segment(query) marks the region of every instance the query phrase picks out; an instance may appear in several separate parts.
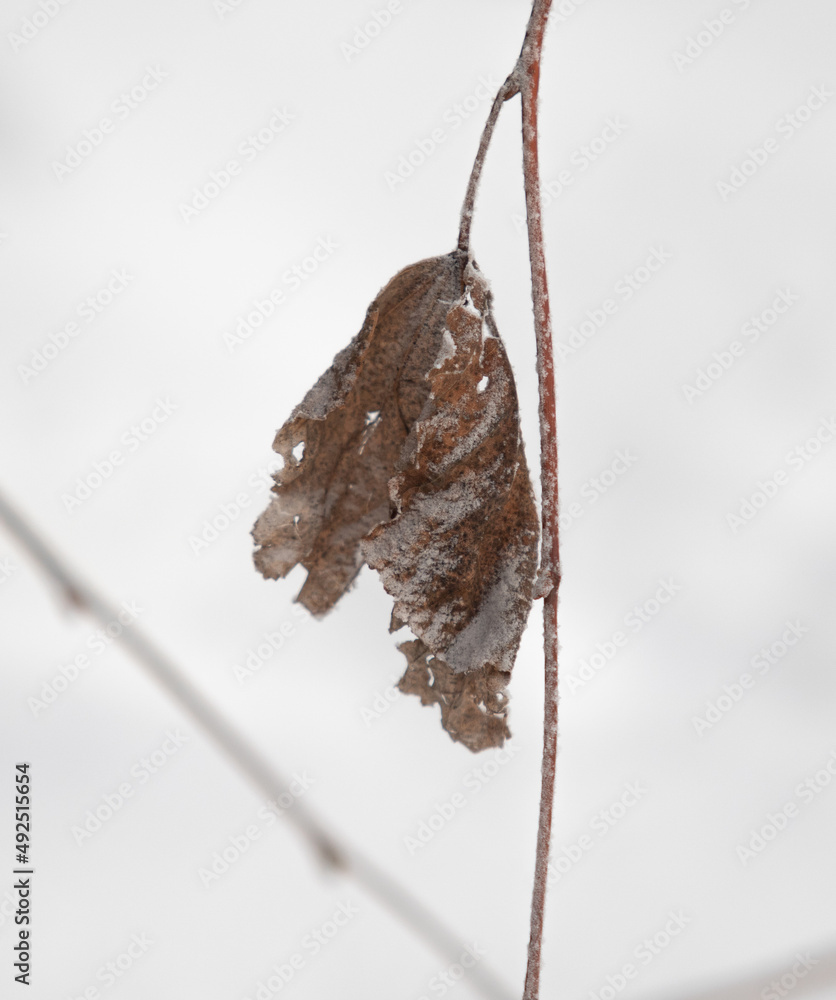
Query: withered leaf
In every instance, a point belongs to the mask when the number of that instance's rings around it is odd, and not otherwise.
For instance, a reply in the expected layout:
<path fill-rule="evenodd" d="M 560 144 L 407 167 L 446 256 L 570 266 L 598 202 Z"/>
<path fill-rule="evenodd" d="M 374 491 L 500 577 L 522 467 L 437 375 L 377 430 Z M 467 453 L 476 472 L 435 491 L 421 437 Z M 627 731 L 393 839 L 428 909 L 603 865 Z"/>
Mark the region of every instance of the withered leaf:
<path fill-rule="evenodd" d="M 259 548 L 255 555 L 256 566 L 268 579 L 286 575 L 298 562 L 308 570 L 308 578 L 297 599 L 315 614 L 327 613 L 346 590 L 364 562 L 359 543 L 374 527 L 391 516 L 388 486 L 410 429 L 422 410 L 430 391 L 424 376 L 437 357 L 447 310 L 460 294 L 462 262 L 449 256 L 419 262 L 396 275 L 371 304 L 361 331 L 338 356 L 277 433 L 272 448 L 282 456 L 285 465 L 275 475 L 275 498 L 256 524 L 252 534 Z"/>
<path fill-rule="evenodd" d="M 442 725 L 455 741 L 461 742 L 474 752 L 496 746 L 502 746 L 506 737 L 511 735 L 506 722 L 508 697 L 505 690 L 508 680 L 507 673 L 488 667 L 464 673 L 455 671 L 440 659 L 433 656 L 422 640 L 412 640 L 400 644 L 398 648 L 406 656 L 408 667 L 398 684 L 399 691 L 419 696 L 423 705 L 440 704 Z"/>
<path fill-rule="evenodd" d="M 505 689 L 531 604 L 538 530 L 534 501 L 520 435 L 516 392 L 511 369 L 492 317 L 487 284 L 467 254 L 458 251 L 409 266 L 394 277 L 371 304 L 362 329 L 310 391 L 277 434 L 273 446 L 285 463 L 275 475 L 274 498 L 254 527 L 256 565 L 266 577 L 278 578 L 300 563 L 309 575 L 297 599 L 317 616 L 329 611 L 366 562 L 380 573 L 384 587 L 394 598 L 393 624 L 408 624 L 420 643 L 401 644 L 410 666 L 400 684 L 427 703 L 442 704 L 442 723 L 452 737 L 474 750 L 501 744 L 507 734 Z"/>

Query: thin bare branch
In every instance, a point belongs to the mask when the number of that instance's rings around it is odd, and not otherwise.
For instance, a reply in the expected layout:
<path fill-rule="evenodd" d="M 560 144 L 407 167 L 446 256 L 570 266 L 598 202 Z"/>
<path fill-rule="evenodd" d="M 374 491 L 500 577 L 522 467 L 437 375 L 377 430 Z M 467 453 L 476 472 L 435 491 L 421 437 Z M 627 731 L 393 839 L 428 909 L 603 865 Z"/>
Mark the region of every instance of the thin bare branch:
<path fill-rule="evenodd" d="M 729 977 L 711 984 L 675 992 L 670 987 L 662 993 L 648 994 L 648 1000 L 763 1000 L 764 996 L 785 997 L 792 993 L 792 1000 L 804 1000 L 836 995 L 836 947 L 831 946 L 796 951 L 793 955 L 787 955 L 782 962 L 777 961 L 770 967 L 752 971 L 733 979 Z"/>
<path fill-rule="evenodd" d="M 540 807 L 524 1000 L 538 1000 L 545 901 L 546 892 L 556 765 L 558 720 L 558 652 L 557 621 L 558 589 L 560 581 L 556 399 L 554 359 L 542 221 L 538 148 L 538 104 L 541 52 L 552 0 L 534 0 L 520 56 L 515 66 L 494 99 L 481 139 L 470 177 L 461 214 L 458 248 L 469 252 L 471 227 L 477 190 L 487 151 L 503 103 L 516 94 L 521 93 L 523 164 L 539 391 L 542 504 L 542 534 L 540 566 L 534 597 L 544 599 L 544 649 L 545 671 L 544 730 Z"/>
<path fill-rule="evenodd" d="M 461 213 L 458 241 L 458 249 L 468 252 L 470 247 L 470 235 L 477 191 L 486 155 L 503 103 L 519 93 L 517 71 L 516 66 L 495 96 L 488 118 L 485 124 L 469 180 Z"/>
<path fill-rule="evenodd" d="M 223 715 L 188 679 L 180 668 L 160 650 L 135 625 L 122 631 L 117 638 L 133 655 L 136 660 L 217 744 L 259 791 L 272 801 L 289 792 L 289 785 L 281 774 Z M 448 961 L 458 961 L 464 949 L 463 943 L 444 924 L 407 890 L 363 854 L 348 846 L 297 800 L 293 808 L 285 813 L 286 818 L 296 826 L 324 864 L 341 871 L 352 878 Z M 97 595 L 0 493 L 0 519 L 73 605 L 105 625 L 118 618 L 120 607 Z M 484 962 L 467 970 L 471 984 L 492 1000 L 509 1000 L 510 994 Z"/>
<path fill-rule="evenodd" d="M 556 396 L 553 346 L 542 221 L 538 148 L 538 105 L 541 55 L 551 0 L 535 0 L 521 54 L 519 68 L 522 105 L 523 163 L 540 404 L 539 415 L 541 445 L 542 537 L 539 596 L 543 596 L 545 673 L 544 730 L 540 809 L 531 913 L 531 923 L 524 1000 L 539 1000 L 541 955 L 556 766 L 558 722 L 558 647 L 557 624 L 558 588 L 560 583 Z"/>

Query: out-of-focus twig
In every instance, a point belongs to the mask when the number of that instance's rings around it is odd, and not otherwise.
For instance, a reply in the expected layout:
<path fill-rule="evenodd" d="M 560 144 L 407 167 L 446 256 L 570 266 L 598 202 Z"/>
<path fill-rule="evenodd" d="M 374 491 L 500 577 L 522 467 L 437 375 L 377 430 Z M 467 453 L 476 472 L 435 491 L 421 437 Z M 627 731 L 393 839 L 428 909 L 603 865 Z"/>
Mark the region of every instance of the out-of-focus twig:
<path fill-rule="evenodd" d="M 791 996 L 793 1000 L 802 1000 L 813 995 L 831 997 L 836 996 L 836 948 L 832 947 L 825 949 L 803 949 L 790 956 L 783 962 L 771 968 L 753 972 L 747 976 L 695 989 L 679 991 L 668 990 L 663 994 L 652 994 L 647 1000 L 766 1000 L 774 1000 Z"/>
<path fill-rule="evenodd" d="M 185 675 L 176 664 L 151 642 L 137 626 L 122 631 L 116 640 L 128 649 L 137 661 L 216 743 L 254 785 L 272 801 L 289 792 L 289 784 L 277 769 L 224 716 Z M 449 962 L 458 962 L 465 949 L 463 943 L 413 895 L 367 857 L 348 845 L 298 801 L 292 809 L 284 813 L 314 849 L 321 861 L 351 877 Z M 0 519 L 75 607 L 87 613 L 104 626 L 118 618 L 120 608 L 97 595 L 0 493 Z M 492 1000 L 510 1000 L 511 995 L 483 961 L 467 970 L 472 985 Z"/>

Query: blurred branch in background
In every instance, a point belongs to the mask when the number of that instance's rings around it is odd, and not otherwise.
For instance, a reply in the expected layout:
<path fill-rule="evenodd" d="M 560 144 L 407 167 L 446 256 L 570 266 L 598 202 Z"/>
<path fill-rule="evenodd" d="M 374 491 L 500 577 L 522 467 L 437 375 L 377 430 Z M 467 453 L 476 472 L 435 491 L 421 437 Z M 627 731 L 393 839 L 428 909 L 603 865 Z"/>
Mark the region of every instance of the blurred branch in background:
<path fill-rule="evenodd" d="M 339 870 L 352 878 L 448 961 L 458 962 L 465 945 L 426 907 L 371 860 L 347 845 L 299 802 L 285 815 L 297 828 L 327 867 Z M 289 785 L 282 775 L 215 707 L 170 659 L 147 638 L 137 626 L 123 630 L 117 639 L 180 706 L 220 747 L 260 791 L 273 801 L 289 791 Z M 119 606 L 108 602 L 85 584 L 81 578 L 21 516 L 0 491 L 0 519 L 75 607 L 89 614 L 104 626 L 118 618 Z M 512 993 L 502 986 L 483 961 L 466 971 L 471 984 L 490 1000 L 510 1000 Z"/>
<path fill-rule="evenodd" d="M 806 1000 L 813 997 L 830 998 L 836 996 L 836 946 L 826 950 L 822 949 L 798 951 L 776 967 L 758 972 L 732 982 L 726 982 L 694 990 L 679 992 L 668 991 L 648 998 L 648 1000 L 779 1000 L 791 996 L 793 1000 Z"/>

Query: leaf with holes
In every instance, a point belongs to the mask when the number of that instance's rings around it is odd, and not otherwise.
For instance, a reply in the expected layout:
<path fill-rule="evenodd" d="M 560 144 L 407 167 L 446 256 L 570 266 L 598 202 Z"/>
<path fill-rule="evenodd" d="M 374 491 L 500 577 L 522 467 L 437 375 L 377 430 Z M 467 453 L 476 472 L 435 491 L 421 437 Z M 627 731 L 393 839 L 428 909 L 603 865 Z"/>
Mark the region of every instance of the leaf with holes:
<path fill-rule="evenodd" d="M 366 562 L 380 573 L 385 589 L 395 598 L 393 621 L 409 626 L 421 645 L 402 644 L 409 666 L 401 686 L 442 707 L 442 723 L 452 736 L 474 750 L 502 744 L 506 734 L 506 686 L 530 607 L 538 532 L 533 496 L 521 441 L 516 392 L 511 369 L 492 317 L 487 283 L 465 254 L 458 252 L 413 264 L 394 277 L 371 304 L 361 331 L 314 386 L 275 437 L 274 448 L 285 460 L 275 478 L 274 499 L 255 525 L 256 565 L 267 578 L 282 577 L 300 563 L 309 575 L 297 599 L 316 615 L 329 611 Z"/>

